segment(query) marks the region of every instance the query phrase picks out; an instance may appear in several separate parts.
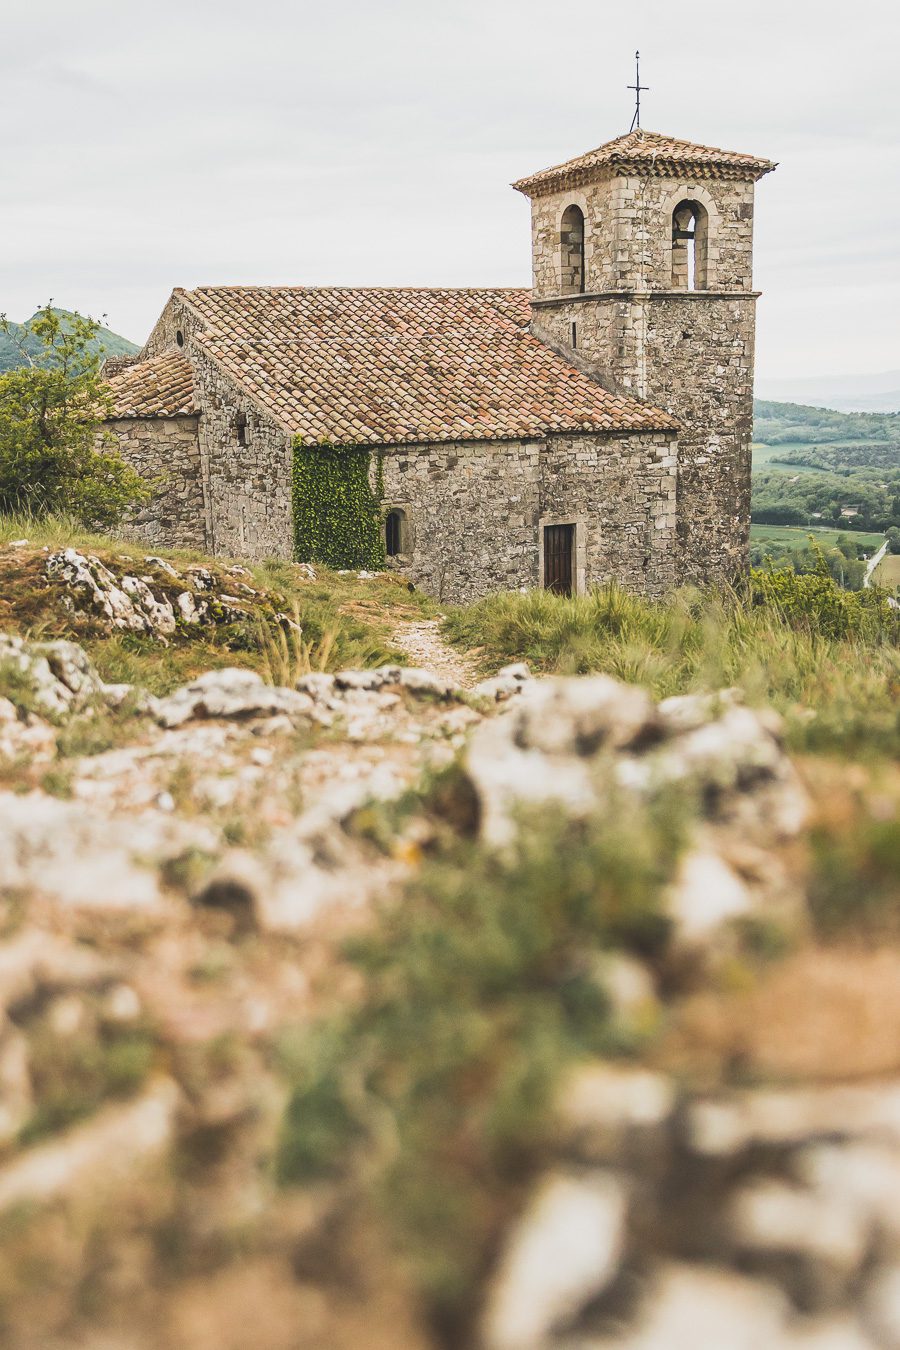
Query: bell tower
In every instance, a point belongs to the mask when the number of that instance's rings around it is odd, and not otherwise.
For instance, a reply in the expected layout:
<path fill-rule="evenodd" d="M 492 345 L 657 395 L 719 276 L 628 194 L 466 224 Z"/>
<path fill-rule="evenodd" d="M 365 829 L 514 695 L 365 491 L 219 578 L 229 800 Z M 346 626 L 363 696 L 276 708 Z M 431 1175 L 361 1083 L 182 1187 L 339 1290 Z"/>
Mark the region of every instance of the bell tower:
<path fill-rule="evenodd" d="M 757 180 L 776 167 L 773 162 L 644 131 L 640 127 L 584 155 L 516 182 L 513 186 L 531 199 L 533 254 L 532 331 L 616 393 L 646 401 L 673 414 L 680 421 L 677 502 L 679 580 L 703 583 L 730 580 L 746 566 L 750 515 L 750 458 L 756 299 L 752 279 L 754 191 Z"/>

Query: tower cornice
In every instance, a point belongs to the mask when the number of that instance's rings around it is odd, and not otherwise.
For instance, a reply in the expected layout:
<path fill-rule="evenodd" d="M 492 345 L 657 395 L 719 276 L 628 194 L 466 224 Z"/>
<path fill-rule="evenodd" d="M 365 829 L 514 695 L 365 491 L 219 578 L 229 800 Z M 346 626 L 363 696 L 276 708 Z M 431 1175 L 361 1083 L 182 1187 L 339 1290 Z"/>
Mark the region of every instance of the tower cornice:
<path fill-rule="evenodd" d="M 615 177 L 630 176 L 756 181 L 777 166 L 773 161 L 744 153 L 728 151 L 637 128 L 631 132 L 582 155 L 516 181 L 511 186 L 530 198 Z"/>

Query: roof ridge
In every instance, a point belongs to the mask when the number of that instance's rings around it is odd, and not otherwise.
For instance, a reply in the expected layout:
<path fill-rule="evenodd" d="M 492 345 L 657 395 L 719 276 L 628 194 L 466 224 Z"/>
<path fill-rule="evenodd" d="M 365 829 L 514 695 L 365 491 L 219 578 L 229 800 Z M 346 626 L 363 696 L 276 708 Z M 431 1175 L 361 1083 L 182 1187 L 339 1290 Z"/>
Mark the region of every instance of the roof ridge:
<path fill-rule="evenodd" d="M 505 294 L 530 293 L 530 287 L 475 286 L 457 287 L 445 286 L 389 285 L 369 286 L 355 285 L 256 284 L 226 283 L 222 284 L 206 284 L 188 288 L 175 288 L 174 294 L 185 297 L 198 292 L 219 291 L 245 291 L 294 292 L 301 293 L 333 291 L 371 293 L 375 292 L 382 293 L 396 292 L 411 293 L 482 294 L 498 293 Z"/>

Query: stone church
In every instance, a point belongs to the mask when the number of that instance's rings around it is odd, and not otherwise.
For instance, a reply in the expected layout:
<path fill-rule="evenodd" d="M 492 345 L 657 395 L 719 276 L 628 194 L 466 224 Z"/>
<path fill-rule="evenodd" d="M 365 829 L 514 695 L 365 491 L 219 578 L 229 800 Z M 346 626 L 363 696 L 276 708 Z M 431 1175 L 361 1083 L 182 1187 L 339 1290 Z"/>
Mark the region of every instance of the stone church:
<path fill-rule="evenodd" d="M 314 455 L 321 444 L 370 450 L 371 485 L 381 504 L 388 564 L 445 601 L 466 601 L 494 590 L 541 586 L 573 594 L 611 579 L 654 596 L 683 581 L 714 582 L 732 577 L 745 565 L 748 544 L 755 304 L 752 276 L 754 185 L 774 163 L 639 129 L 512 185 L 532 201 L 532 290 L 226 286 L 174 291 L 140 355 L 106 364 L 112 399 L 111 429 L 127 459 L 159 485 L 134 527 L 147 542 L 252 558 L 293 557 L 292 474 L 295 453 Z"/>

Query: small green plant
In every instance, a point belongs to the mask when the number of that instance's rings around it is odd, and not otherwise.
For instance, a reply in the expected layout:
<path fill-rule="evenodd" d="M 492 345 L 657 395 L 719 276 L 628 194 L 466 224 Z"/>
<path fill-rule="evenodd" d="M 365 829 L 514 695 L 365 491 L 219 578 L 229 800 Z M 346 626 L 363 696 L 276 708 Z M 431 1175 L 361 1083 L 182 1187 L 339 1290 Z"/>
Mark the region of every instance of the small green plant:
<path fill-rule="evenodd" d="M 652 959 L 669 931 L 659 900 L 681 849 L 681 815 L 667 803 L 642 815 L 612 807 L 602 821 L 576 824 L 550 814 L 526 821 L 515 850 L 502 856 L 457 839 L 427 865 L 404 899 L 385 908 L 375 933 L 351 943 L 347 953 L 365 981 L 358 1009 L 282 1047 L 285 1071 L 294 1084 L 278 1154 L 278 1174 L 284 1185 L 326 1176 L 374 1175 L 383 1210 L 439 1321 L 468 1317 L 473 1290 L 505 1217 L 547 1140 L 555 1087 L 566 1066 L 585 1056 L 626 1053 L 596 961 L 597 952 L 619 947 Z"/>
<path fill-rule="evenodd" d="M 855 813 L 851 822 L 838 830 L 831 824 L 819 824 L 811 831 L 812 860 L 813 864 L 809 886 L 809 902 L 817 929 L 823 936 L 831 938 L 848 932 L 896 940 L 900 932 L 900 822 L 894 817 L 880 819 L 863 810 Z"/>
<path fill-rule="evenodd" d="M 20 1144 L 30 1144 L 90 1114 L 107 1099 L 128 1096 L 138 1088 L 151 1067 L 154 1051 L 154 1042 L 148 1027 L 142 1024 L 122 1026 L 105 1022 L 95 998 L 85 998 L 76 1014 L 76 1025 L 64 1031 L 54 1024 L 54 1007 L 39 1012 L 28 1028 L 29 1044 L 29 1067 L 35 1100 L 34 1111 L 20 1133 Z"/>

